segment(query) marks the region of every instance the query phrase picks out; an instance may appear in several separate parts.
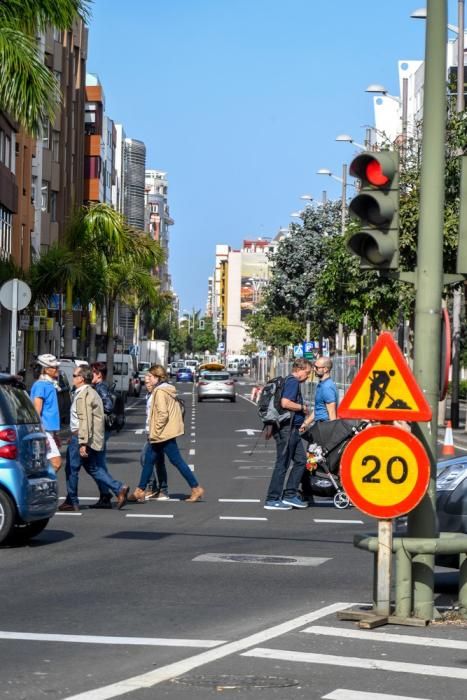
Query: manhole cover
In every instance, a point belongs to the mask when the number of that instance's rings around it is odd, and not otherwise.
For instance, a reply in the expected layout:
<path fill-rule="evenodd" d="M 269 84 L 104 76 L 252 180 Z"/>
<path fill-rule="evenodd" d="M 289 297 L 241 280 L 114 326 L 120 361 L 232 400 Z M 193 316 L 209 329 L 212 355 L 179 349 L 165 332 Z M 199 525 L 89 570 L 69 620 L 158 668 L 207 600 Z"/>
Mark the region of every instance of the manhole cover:
<path fill-rule="evenodd" d="M 291 679 L 275 677 L 239 676 L 227 675 L 219 675 L 217 676 L 186 676 L 177 678 L 172 682 L 188 685 L 202 687 L 230 689 L 251 687 L 256 688 L 269 688 L 292 687 L 298 685 L 298 681 Z"/>

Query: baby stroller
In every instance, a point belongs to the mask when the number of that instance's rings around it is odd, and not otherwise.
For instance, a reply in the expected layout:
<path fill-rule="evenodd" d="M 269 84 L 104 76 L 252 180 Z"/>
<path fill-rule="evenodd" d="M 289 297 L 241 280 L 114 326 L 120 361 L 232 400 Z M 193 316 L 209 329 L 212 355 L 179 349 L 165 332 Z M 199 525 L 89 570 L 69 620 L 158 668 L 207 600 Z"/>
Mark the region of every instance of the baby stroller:
<path fill-rule="evenodd" d="M 343 452 L 350 439 L 362 430 L 368 425 L 368 421 L 345 420 L 339 419 L 334 421 L 325 421 L 315 423 L 302 434 L 302 438 L 308 442 L 307 455 L 307 468 L 309 472 L 311 491 L 313 495 L 325 497 L 333 497 L 333 501 L 336 508 L 343 509 L 351 505 L 349 498 L 342 487 L 340 479 L 340 461 Z"/>

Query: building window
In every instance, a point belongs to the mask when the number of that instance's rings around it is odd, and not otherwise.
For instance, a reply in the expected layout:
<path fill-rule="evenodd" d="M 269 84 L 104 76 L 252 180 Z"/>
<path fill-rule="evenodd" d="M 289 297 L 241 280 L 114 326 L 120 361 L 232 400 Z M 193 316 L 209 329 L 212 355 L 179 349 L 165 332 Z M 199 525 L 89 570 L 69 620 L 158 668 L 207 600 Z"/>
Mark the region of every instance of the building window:
<path fill-rule="evenodd" d="M 49 183 L 45 181 L 42 181 L 41 192 L 41 211 L 46 213 L 49 209 Z"/>
<path fill-rule="evenodd" d="M 10 137 L 5 134 L 4 137 L 4 145 L 3 162 L 7 168 L 11 170 L 11 141 Z"/>
<path fill-rule="evenodd" d="M 12 223 L 12 213 L 7 209 L 1 206 L 0 207 L 0 257 L 3 259 L 8 259 L 11 254 Z"/>
<path fill-rule="evenodd" d="M 93 179 L 100 178 L 101 170 L 101 158 L 98 156 L 86 156 L 84 164 L 84 175 L 86 179 Z"/>
<path fill-rule="evenodd" d="M 61 32 L 62 31 L 54 27 L 53 30 L 53 40 L 57 42 L 61 43 L 62 39 Z"/>
<path fill-rule="evenodd" d="M 50 194 L 50 218 L 51 222 L 56 222 L 57 220 L 57 194 L 59 194 L 55 191 L 51 191 Z"/>
<path fill-rule="evenodd" d="M 59 162 L 60 143 L 60 132 L 55 130 L 52 130 L 52 160 L 56 162 Z"/>
<path fill-rule="evenodd" d="M 50 123 L 48 120 L 43 123 L 42 130 L 42 144 L 44 148 L 50 148 Z"/>
<path fill-rule="evenodd" d="M 0 129 L 0 162 L 4 163 L 3 162 L 4 158 L 4 141 L 5 135 L 3 131 L 3 130 Z"/>

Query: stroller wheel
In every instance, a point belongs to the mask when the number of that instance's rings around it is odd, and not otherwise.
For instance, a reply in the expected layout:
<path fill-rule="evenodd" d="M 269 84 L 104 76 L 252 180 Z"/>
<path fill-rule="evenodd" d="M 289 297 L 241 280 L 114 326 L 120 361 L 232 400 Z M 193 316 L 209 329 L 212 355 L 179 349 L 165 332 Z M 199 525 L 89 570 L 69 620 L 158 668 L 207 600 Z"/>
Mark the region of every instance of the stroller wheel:
<path fill-rule="evenodd" d="M 338 491 L 335 495 L 333 501 L 336 508 L 340 509 L 344 509 L 350 506 L 351 505 L 350 500 L 346 493 L 342 491 Z"/>

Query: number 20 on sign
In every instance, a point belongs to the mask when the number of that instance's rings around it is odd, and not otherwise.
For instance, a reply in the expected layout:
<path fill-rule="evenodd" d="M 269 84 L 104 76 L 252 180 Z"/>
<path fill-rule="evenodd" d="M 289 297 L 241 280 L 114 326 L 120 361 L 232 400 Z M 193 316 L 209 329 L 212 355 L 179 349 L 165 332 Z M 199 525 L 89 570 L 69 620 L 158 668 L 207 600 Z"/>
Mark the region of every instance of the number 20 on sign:
<path fill-rule="evenodd" d="M 430 473 L 430 465 L 428 456 L 422 444 L 410 433 L 391 425 L 383 425 L 367 428 L 351 440 L 343 453 L 341 463 L 341 478 L 343 486 L 351 501 L 359 510 L 373 517 L 381 519 L 389 519 L 406 514 L 418 505 L 428 488 Z"/>

